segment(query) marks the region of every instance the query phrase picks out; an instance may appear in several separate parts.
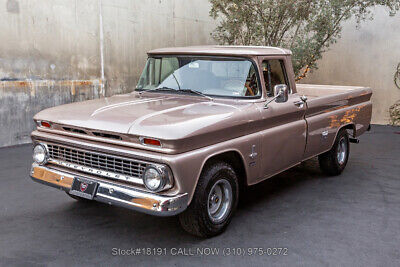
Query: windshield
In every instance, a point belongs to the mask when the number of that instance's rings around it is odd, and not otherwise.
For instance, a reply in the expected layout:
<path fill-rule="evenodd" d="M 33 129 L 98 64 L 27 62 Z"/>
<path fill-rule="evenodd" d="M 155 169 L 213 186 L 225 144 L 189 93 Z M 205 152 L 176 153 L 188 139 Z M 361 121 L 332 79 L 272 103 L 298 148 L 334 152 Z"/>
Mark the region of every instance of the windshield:
<path fill-rule="evenodd" d="M 205 95 L 214 96 L 243 97 L 257 97 L 261 95 L 261 90 L 259 90 L 258 82 L 255 68 L 251 61 L 245 59 L 229 58 L 211 58 L 187 56 L 171 57 L 172 56 L 158 57 L 149 57 L 147 62 L 136 88 L 138 90 L 147 90 L 168 89 L 173 92 L 173 90 L 191 90 L 199 92 Z"/>

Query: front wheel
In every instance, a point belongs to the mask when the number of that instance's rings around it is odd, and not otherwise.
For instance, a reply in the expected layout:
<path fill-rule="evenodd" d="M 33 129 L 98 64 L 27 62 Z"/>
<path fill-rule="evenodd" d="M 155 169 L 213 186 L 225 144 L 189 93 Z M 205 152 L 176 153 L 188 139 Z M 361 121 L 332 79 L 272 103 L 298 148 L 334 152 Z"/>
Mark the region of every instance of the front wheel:
<path fill-rule="evenodd" d="M 341 129 L 336 138 L 335 142 L 333 146 L 329 151 L 322 154 L 318 157 L 321 170 L 326 174 L 331 176 L 338 175 L 343 171 L 346 166 L 348 159 L 350 147 L 349 146 L 349 138 L 346 129 Z"/>
<path fill-rule="evenodd" d="M 216 162 L 207 165 L 203 171 L 198 183 L 191 203 L 185 212 L 181 213 L 179 217 L 181 225 L 187 232 L 200 237 L 210 237 L 215 236 L 223 232 L 230 222 L 238 203 L 239 191 L 239 185 L 237 176 L 233 168 L 228 164 L 224 162 Z"/>

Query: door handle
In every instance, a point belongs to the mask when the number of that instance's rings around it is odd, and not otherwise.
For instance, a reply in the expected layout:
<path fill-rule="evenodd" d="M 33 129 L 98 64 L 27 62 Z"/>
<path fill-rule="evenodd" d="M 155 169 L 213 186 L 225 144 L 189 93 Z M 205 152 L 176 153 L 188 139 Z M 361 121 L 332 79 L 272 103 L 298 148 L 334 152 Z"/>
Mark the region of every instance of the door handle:
<path fill-rule="evenodd" d="M 298 107 L 299 108 L 303 108 L 304 104 L 304 102 L 302 101 L 296 101 L 298 102 L 294 102 L 294 105 Z"/>

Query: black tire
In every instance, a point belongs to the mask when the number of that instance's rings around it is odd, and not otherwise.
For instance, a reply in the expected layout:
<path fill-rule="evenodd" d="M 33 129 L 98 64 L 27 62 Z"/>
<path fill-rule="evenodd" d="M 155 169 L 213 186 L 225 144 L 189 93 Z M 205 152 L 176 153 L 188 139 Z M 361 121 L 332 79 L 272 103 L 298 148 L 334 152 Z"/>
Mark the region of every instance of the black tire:
<path fill-rule="evenodd" d="M 332 148 L 328 151 L 318 156 L 319 162 L 320 167 L 323 172 L 328 175 L 333 176 L 341 174 L 346 166 L 348 159 L 350 150 L 349 139 L 346 129 L 341 129 L 338 134 Z M 344 150 L 340 146 L 341 143 L 345 148 L 345 152 L 342 152 Z M 341 152 L 342 156 L 341 158 L 339 155 Z"/>
<path fill-rule="evenodd" d="M 198 182 L 193 198 L 190 205 L 184 212 L 179 215 L 179 221 L 184 230 L 196 236 L 203 237 L 211 237 L 221 234 L 226 228 L 230 222 L 238 204 L 239 194 L 239 187 L 238 178 L 233 168 L 227 163 L 218 161 L 207 165 L 203 170 Z M 215 193 L 214 188 L 217 186 L 227 186 L 229 189 L 229 184 L 231 187 L 232 197 L 230 203 L 229 209 L 227 208 L 224 216 L 223 216 L 216 222 L 212 215 L 209 215 L 210 204 L 212 206 L 213 201 L 208 202 L 216 194 L 211 194 L 211 188 Z M 223 197 L 221 197 L 221 203 L 223 203 Z M 216 198 L 216 203 L 218 202 L 218 198 Z"/>
<path fill-rule="evenodd" d="M 87 202 L 91 202 L 91 200 L 77 196 L 69 194 L 70 193 L 66 192 L 67 195 L 72 198 L 76 200 L 84 203 Z"/>

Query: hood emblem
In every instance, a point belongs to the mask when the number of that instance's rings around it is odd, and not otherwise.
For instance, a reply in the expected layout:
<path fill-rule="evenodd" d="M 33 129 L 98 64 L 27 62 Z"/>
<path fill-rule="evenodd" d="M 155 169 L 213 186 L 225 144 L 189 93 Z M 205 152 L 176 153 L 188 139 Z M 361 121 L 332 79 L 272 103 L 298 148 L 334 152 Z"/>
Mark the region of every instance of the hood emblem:
<path fill-rule="evenodd" d="M 85 192 L 86 188 L 87 190 L 88 184 L 87 183 L 81 182 L 80 187 L 81 192 Z"/>

